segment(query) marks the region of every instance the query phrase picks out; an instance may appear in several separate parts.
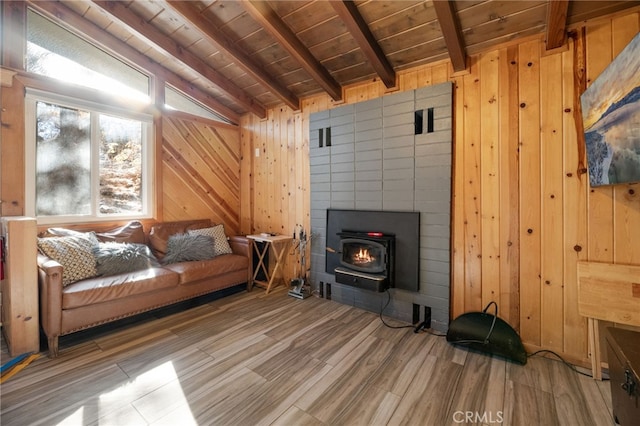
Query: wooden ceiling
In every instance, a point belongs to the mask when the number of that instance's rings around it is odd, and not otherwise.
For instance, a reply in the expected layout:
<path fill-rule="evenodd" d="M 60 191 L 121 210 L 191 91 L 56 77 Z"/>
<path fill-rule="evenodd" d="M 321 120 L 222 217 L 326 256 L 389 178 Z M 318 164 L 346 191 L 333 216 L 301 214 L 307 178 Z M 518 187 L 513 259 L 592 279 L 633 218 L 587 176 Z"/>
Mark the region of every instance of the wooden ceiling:
<path fill-rule="evenodd" d="M 29 0 L 30 7 L 85 35 L 94 42 L 160 77 L 176 88 L 194 97 L 236 124 L 241 115 L 250 112 L 265 118 L 267 109 L 283 104 L 298 110 L 301 98 L 324 91 L 337 101 L 341 100 L 344 85 L 378 78 L 389 88 L 396 86 L 396 71 L 435 61 L 450 58 L 454 69 L 464 71 L 467 57 L 501 43 L 525 36 L 544 33 L 548 49 L 561 46 L 565 40 L 567 27 L 582 21 L 640 5 L 640 1 L 517 1 L 359 0 L 351 1 L 301 0 L 206 0 L 200 1 L 144 0 L 112 1 L 65 0 L 58 2 Z"/>

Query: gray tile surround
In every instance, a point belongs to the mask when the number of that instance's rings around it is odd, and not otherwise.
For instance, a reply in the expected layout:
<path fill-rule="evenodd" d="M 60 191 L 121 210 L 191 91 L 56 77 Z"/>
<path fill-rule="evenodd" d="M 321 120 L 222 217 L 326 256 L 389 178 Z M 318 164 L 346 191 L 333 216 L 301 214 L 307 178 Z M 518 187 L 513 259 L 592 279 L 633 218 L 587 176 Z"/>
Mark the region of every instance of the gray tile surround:
<path fill-rule="evenodd" d="M 395 211 L 419 211 L 421 215 L 420 236 L 420 280 L 418 293 L 391 288 L 391 299 L 383 315 L 412 322 L 414 304 L 420 305 L 420 320 L 425 305 L 432 309 L 432 329 L 446 331 L 449 322 L 452 146 L 452 85 L 448 82 L 412 91 L 403 92 L 364 102 L 339 107 L 310 115 L 311 219 L 311 283 L 315 290 L 321 286 L 324 294 L 330 286 L 332 300 L 377 312 L 387 303 L 387 293 L 376 293 L 335 283 L 334 275 L 325 273 L 326 229 L 326 208 Z M 433 132 L 414 135 L 414 110 L 434 108 Z M 319 130 L 331 127 L 331 146 L 320 146 Z"/>

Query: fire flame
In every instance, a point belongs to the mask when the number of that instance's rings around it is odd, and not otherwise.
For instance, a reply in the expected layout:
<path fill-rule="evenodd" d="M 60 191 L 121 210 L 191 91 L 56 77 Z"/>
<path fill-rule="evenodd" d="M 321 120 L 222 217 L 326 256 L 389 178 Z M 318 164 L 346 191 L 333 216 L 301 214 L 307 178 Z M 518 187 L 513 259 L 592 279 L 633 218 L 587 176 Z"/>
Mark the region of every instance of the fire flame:
<path fill-rule="evenodd" d="M 375 260 L 370 254 L 368 249 L 362 248 L 360 248 L 359 252 L 355 253 L 353 257 L 354 261 L 361 263 L 366 263 L 371 262 Z"/>

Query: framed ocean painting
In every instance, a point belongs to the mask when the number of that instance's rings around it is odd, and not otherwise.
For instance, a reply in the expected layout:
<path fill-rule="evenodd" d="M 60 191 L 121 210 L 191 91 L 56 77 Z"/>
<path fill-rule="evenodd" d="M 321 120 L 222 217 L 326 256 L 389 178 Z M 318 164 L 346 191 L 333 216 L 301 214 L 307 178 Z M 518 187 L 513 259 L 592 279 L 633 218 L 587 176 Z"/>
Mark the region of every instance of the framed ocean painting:
<path fill-rule="evenodd" d="M 592 187 L 634 182 L 640 182 L 640 33 L 638 33 L 626 47 L 586 90 L 581 96 L 581 103 L 590 183 Z"/>

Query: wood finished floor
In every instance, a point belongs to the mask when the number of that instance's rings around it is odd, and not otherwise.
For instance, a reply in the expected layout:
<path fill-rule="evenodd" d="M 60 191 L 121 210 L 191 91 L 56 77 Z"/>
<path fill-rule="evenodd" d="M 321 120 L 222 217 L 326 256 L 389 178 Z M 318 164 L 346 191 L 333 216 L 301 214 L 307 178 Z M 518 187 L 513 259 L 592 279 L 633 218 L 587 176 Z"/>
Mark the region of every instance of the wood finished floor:
<path fill-rule="evenodd" d="M 53 361 L 44 355 L 1 386 L 0 425 L 147 425 L 445 425 L 472 424 L 537 425 L 612 425 L 609 382 L 597 382 L 574 372 L 559 362 L 535 356 L 524 366 L 452 346 L 443 338 L 407 329 L 386 328 L 376 314 L 315 297 L 303 301 L 288 297 L 282 289 L 267 295 L 259 288 L 250 293 L 242 292 L 185 311 L 158 318 L 149 318 L 86 337 L 61 340 L 61 356 Z M 5 347 L 3 363 L 8 360 Z"/>

